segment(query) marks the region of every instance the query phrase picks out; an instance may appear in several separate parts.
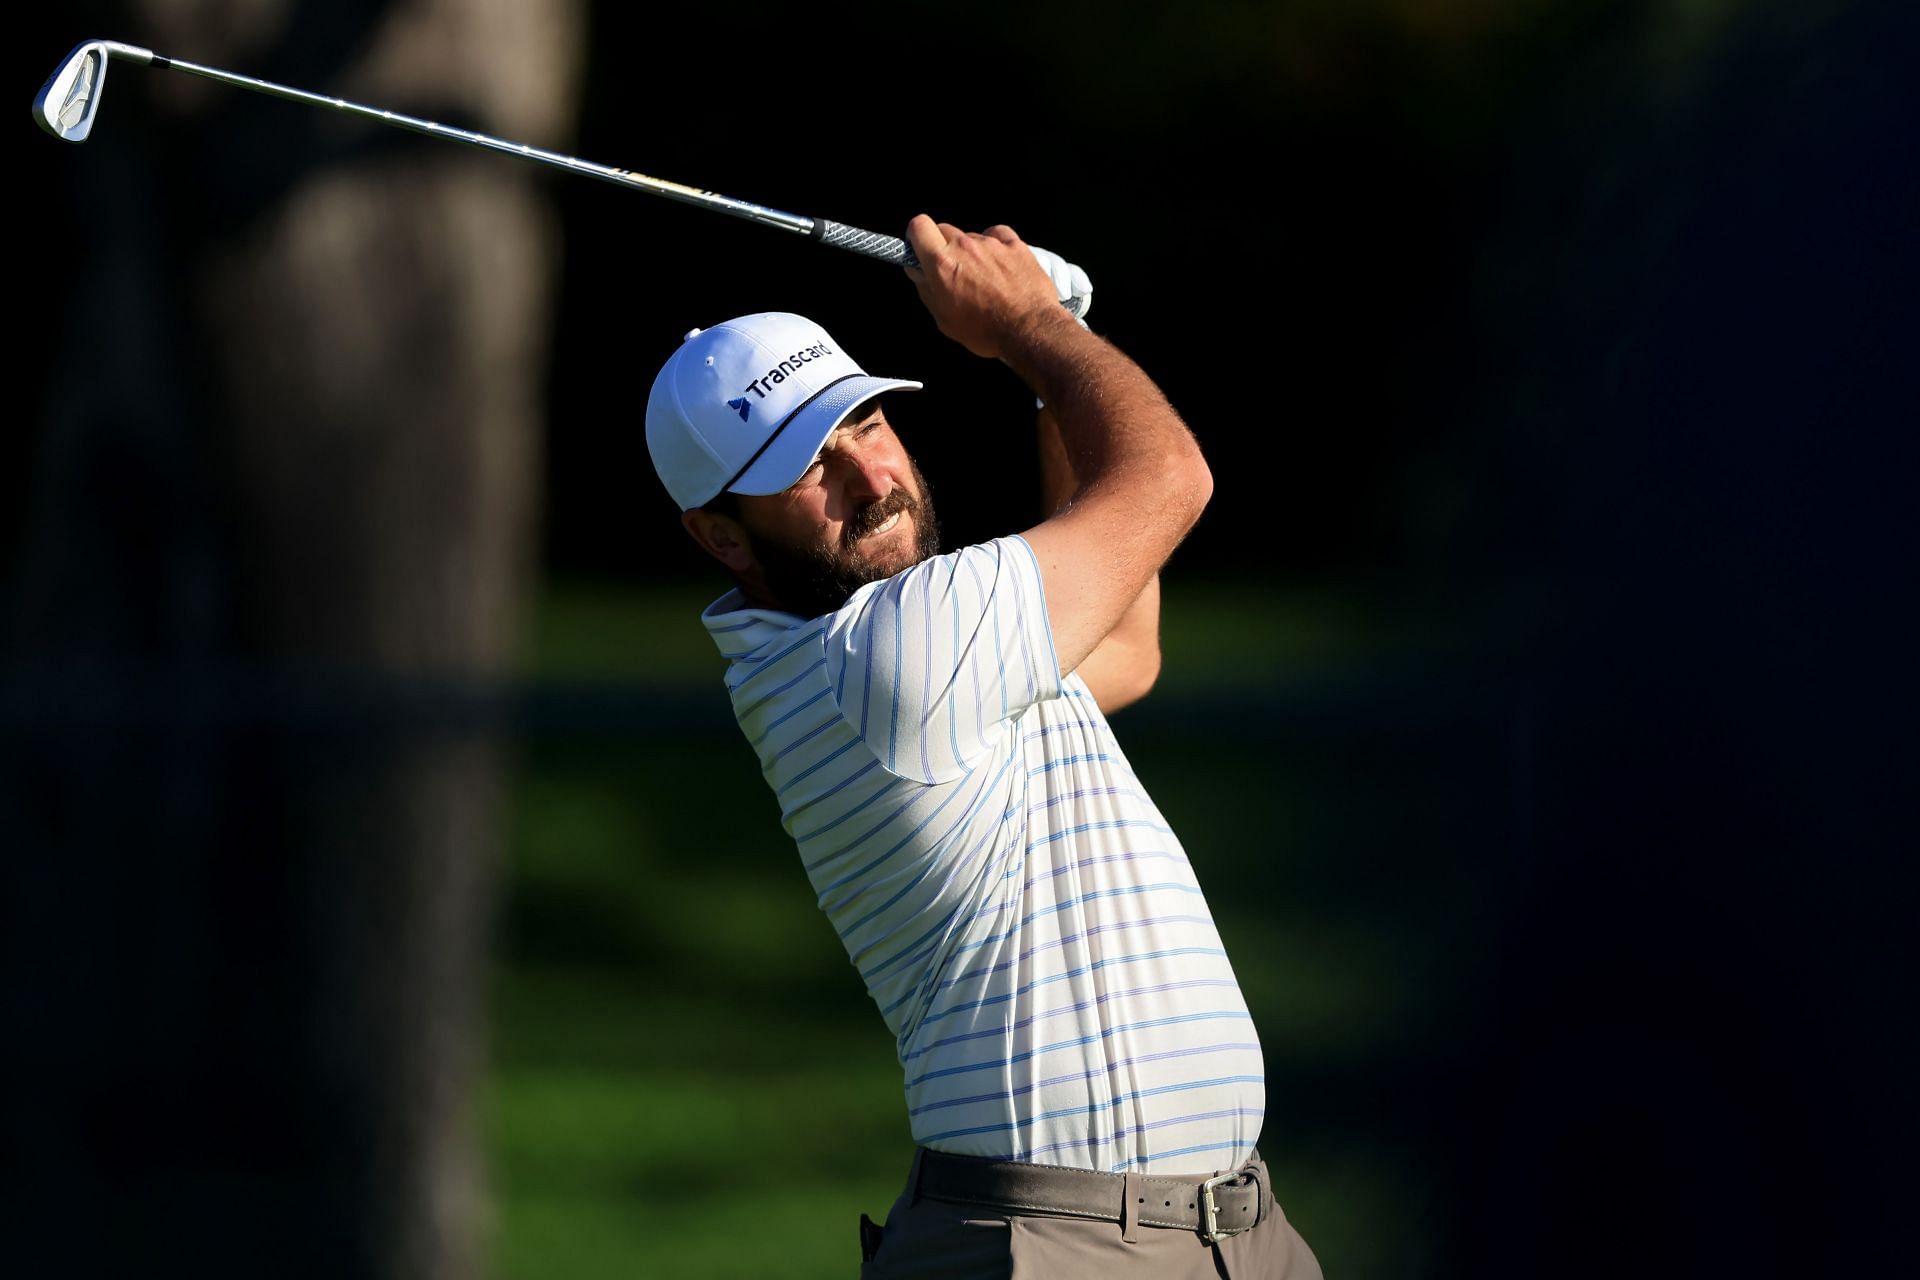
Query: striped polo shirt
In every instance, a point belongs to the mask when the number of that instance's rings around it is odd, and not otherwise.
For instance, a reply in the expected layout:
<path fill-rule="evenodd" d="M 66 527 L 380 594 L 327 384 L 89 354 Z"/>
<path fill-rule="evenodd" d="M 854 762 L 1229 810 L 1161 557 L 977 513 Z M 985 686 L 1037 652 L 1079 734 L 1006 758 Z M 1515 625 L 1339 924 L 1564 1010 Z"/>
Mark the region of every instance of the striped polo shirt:
<path fill-rule="evenodd" d="M 726 680 L 736 718 L 755 751 L 819 900 L 896 1040 L 914 1140 L 953 1153 L 1119 1172 L 1184 1173 L 1230 1168 L 1251 1155 L 1265 1106 L 1262 1057 L 1251 1018 L 1187 856 L 1129 765 L 1083 680 L 1059 675 L 1038 566 L 1028 543 L 1013 535 L 936 557 L 857 591 L 840 610 L 814 619 L 747 607 L 735 590 L 701 615 L 728 664 Z"/>

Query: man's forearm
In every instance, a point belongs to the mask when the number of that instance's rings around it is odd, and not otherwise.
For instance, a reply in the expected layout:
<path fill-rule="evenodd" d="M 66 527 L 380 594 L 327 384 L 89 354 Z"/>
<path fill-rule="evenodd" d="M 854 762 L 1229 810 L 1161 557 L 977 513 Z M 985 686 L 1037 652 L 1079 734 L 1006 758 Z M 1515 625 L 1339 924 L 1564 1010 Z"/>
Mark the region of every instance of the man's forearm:
<path fill-rule="evenodd" d="M 1069 499 L 1095 486 L 1120 485 L 1161 502 L 1184 505 L 1179 478 L 1206 475 L 1197 442 L 1157 386 L 1133 360 L 1061 313 L 1033 318 L 1009 336 L 1003 358 L 1048 406 L 1063 456 L 1070 462 Z M 1193 507 L 1196 517 L 1204 497 Z"/>

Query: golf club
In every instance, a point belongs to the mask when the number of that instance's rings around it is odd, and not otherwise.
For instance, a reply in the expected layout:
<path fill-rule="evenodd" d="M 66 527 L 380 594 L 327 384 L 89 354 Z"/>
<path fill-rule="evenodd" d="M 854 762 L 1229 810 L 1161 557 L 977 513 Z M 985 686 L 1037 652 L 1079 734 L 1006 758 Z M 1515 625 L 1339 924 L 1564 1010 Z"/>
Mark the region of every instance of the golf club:
<path fill-rule="evenodd" d="M 168 68 L 291 101 L 305 103 L 392 126 L 528 159 L 626 187 L 811 237 L 819 242 L 900 266 L 917 265 L 909 247 L 901 239 L 822 219 L 808 218 L 691 187 L 398 113 L 159 55 L 150 50 L 118 42 L 94 40 L 77 45 L 36 95 L 33 115 L 44 130 L 65 141 L 77 143 L 87 140 L 98 113 L 108 62 L 115 59 L 139 65 Z"/>

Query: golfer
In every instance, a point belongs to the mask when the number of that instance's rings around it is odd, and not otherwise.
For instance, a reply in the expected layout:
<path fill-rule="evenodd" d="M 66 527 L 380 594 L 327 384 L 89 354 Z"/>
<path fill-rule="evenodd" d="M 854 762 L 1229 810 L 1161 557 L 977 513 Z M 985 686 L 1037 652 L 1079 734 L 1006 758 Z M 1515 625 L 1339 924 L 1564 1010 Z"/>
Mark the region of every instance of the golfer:
<path fill-rule="evenodd" d="M 1191 863 L 1116 742 L 1105 715 L 1146 693 L 1158 673 L 1158 571 L 1208 503 L 1213 479 L 1192 434 L 1143 370 L 1078 320 L 1092 292 L 1084 273 L 1000 227 L 973 234 L 919 215 L 905 232 L 919 265 L 906 271 L 941 332 L 977 355 L 1007 364 L 1041 400 L 1039 450 L 1048 517 L 1029 530 L 942 553 L 929 487 L 895 429 L 893 393 L 920 383 L 868 375 L 819 325 L 792 313 L 753 314 L 690 333 L 657 374 L 646 411 L 649 453 L 690 534 L 735 580 L 701 617 L 725 660 L 731 703 L 819 899 L 897 1043 L 915 1149 L 906 1187 L 880 1227 L 861 1216 L 862 1276 L 1319 1277 L 1317 1260 L 1285 1219 L 1258 1151 L 1265 1079 L 1259 1040 Z M 1014 455 L 1033 446 L 981 429 L 978 447 Z"/>

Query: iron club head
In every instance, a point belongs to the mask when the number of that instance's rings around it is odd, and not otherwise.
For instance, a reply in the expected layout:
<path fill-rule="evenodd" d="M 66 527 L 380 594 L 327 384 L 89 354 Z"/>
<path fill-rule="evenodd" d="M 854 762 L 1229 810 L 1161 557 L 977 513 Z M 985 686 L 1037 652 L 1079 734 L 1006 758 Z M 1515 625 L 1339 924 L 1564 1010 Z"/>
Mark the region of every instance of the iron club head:
<path fill-rule="evenodd" d="M 75 47 L 37 93 L 33 106 L 34 119 L 43 129 L 61 140 L 77 143 L 87 139 L 97 115 L 108 62 L 115 57 L 138 62 L 151 62 L 154 58 L 150 51 L 112 41 L 87 41 Z"/>

